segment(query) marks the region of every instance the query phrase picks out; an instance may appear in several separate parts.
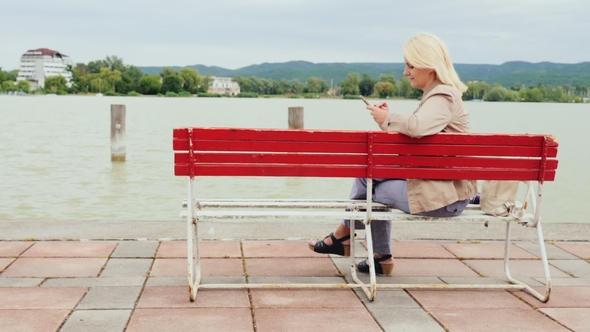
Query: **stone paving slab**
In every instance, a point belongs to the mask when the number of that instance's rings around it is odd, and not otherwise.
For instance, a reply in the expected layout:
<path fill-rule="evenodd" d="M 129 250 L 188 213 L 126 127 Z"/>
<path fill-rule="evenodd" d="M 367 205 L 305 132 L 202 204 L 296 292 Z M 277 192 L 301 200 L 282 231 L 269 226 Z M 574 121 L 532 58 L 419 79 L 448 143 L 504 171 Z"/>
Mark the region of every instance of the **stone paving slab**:
<path fill-rule="evenodd" d="M 222 241 L 218 242 L 206 241 L 202 241 L 199 246 L 201 258 L 238 258 L 242 256 L 240 246 L 240 242 L 236 241 Z M 187 258 L 187 241 L 167 241 L 161 243 L 157 253 L 157 258 Z"/>
<path fill-rule="evenodd" d="M 114 251 L 110 257 L 113 258 L 154 258 L 157 250 L 160 244 L 158 241 L 119 241 Z"/>
<path fill-rule="evenodd" d="M 576 278 L 581 278 L 590 277 L 590 262 L 585 261 L 581 260 L 553 260 L 548 263 L 569 275 Z"/>
<path fill-rule="evenodd" d="M 50 241 L 48 242 L 37 242 L 23 253 L 22 252 L 21 257 L 50 257 L 54 258 L 65 257 L 109 257 L 117 244 L 113 242 L 88 242 L 68 241 L 64 242 L 60 241 Z"/>
<path fill-rule="evenodd" d="M 29 332 L 33 331 L 38 332 L 57 332 L 60 326 L 68 316 L 70 314 L 70 310 L 43 309 L 27 310 L 15 310 L 15 308 L 9 309 L 0 309 L 0 327 L 10 327 L 10 332 Z"/>
<path fill-rule="evenodd" d="M 505 247 L 504 243 L 466 243 L 456 244 L 446 243 L 441 245 L 448 250 L 458 258 L 463 259 L 498 259 L 503 260 L 505 253 Z M 510 247 L 510 257 L 513 259 L 535 259 L 537 257 L 531 253 L 513 244 Z"/>
<path fill-rule="evenodd" d="M 556 246 L 581 258 L 586 260 L 590 260 L 590 243 L 585 242 L 583 243 L 566 243 L 560 242 L 555 244 Z"/>
<path fill-rule="evenodd" d="M 59 332 L 78 332 L 82 331 L 91 332 L 123 332 L 127 325 L 128 320 L 131 314 L 132 310 L 75 310 L 68 319 Z"/>
<path fill-rule="evenodd" d="M 100 275 L 100 277 L 146 277 L 153 263 L 153 259 L 145 258 L 134 259 L 124 258 L 111 258 L 108 262 L 103 270 Z"/>
<path fill-rule="evenodd" d="M 553 287 L 550 299 L 547 303 L 541 303 L 529 294 L 522 291 L 513 292 L 515 296 L 517 296 L 529 304 L 539 308 L 590 308 L 590 287 L 576 286 L 567 286 L 565 287 Z M 544 288 L 532 287 L 541 293 Z"/>
<path fill-rule="evenodd" d="M 548 260 L 564 260 L 568 259 L 573 260 L 579 259 L 580 258 L 557 246 L 550 243 L 545 243 L 545 246 Z M 525 241 L 515 242 L 517 246 L 526 250 L 532 253 L 537 257 L 541 257 L 539 245 L 537 241 L 531 242 L 532 241 L 523 242 Z"/>
<path fill-rule="evenodd" d="M 137 286 L 143 286 L 146 279 L 145 277 L 113 277 L 109 278 L 105 277 L 93 277 L 89 278 L 47 278 L 40 287 L 87 287 L 124 286 L 128 287 Z"/>
<path fill-rule="evenodd" d="M 518 261 L 512 261 L 509 263 L 511 275 L 516 278 L 523 277 L 544 277 L 544 272 L 541 260 L 520 260 Z M 503 260 L 465 260 L 464 263 L 473 269 L 482 276 L 503 278 L 505 275 Z M 550 264 L 549 269 L 551 277 L 566 277 L 571 276 L 551 265 Z"/>
<path fill-rule="evenodd" d="M 107 261 L 107 258 L 19 258 L 6 269 L 0 276 L 5 277 L 90 277 L 97 276 Z"/>
<path fill-rule="evenodd" d="M 204 277 L 219 276 L 242 276 L 244 273 L 242 259 L 202 259 L 202 273 Z M 172 277 L 187 276 L 187 260 L 179 258 L 172 258 L 170 259 L 157 259 L 155 260 L 150 273 L 150 277 Z"/>
<path fill-rule="evenodd" d="M 136 308 L 241 308 L 249 308 L 250 306 L 247 290 L 243 289 L 231 290 L 203 289 L 198 291 L 196 301 L 190 303 L 188 290 L 186 286 L 182 287 L 145 287 Z"/>
<path fill-rule="evenodd" d="M 73 309 L 86 293 L 87 289 L 79 287 L 61 288 L 22 288 L 0 288 L 0 309 L 64 309 L 69 310 Z"/>
<path fill-rule="evenodd" d="M 139 308 L 134 311 L 128 324 L 126 332 L 143 332 L 147 331 L 154 332 L 202 331 L 231 332 L 253 332 L 252 314 L 250 308 L 175 308 L 151 309 Z M 261 332 L 265 330 L 257 330 Z"/>
<path fill-rule="evenodd" d="M 539 310 L 548 316 L 553 319 L 557 321 L 573 331 L 580 332 L 590 332 L 590 308 L 544 308 Z"/>
<path fill-rule="evenodd" d="M 113 286 L 92 287 L 76 307 L 76 309 L 133 309 L 142 290 L 142 287 L 134 286 L 136 287 Z"/>
<path fill-rule="evenodd" d="M 6 269 L 11 263 L 15 261 L 15 259 L 13 258 L 0 258 L 0 271 L 2 271 Z"/>
<path fill-rule="evenodd" d="M 338 276 L 337 270 L 328 257 L 321 258 L 251 258 L 246 260 L 246 270 L 249 276 L 273 276 L 296 277 L 331 277 Z"/>
<path fill-rule="evenodd" d="M 0 257 L 14 257 L 18 256 L 27 249 L 35 243 L 33 242 L 8 241 L 6 242 L 0 242 Z"/>
<path fill-rule="evenodd" d="M 501 331 L 538 332 L 571 332 L 566 328 L 537 311 L 530 309 L 504 309 L 500 308 L 488 309 L 441 309 L 429 309 L 429 313 L 447 329 L 453 332 L 478 332 Z"/>
<path fill-rule="evenodd" d="M 40 285 L 45 279 L 43 278 L 8 278 L 0 277 L 0 287 L 36 287 Z"/>
<path fill-rule="evenodd" d="M 329 331 L 349 331 L 380 332 L 382 330 L 370 314 L 366 311 L 353 308 L 254 308 L 254 317 L 258 331 Z"/>
<path fill-rule="evenodd" d="M 396 332 L 400 331 L 409 332 L 445 332 L 445 329 L 427 312 L 422 309 L 398 309 L 394 310 L 388 309 L 372 309 L 371 312 L 374 318 L 385 332 Z"/>

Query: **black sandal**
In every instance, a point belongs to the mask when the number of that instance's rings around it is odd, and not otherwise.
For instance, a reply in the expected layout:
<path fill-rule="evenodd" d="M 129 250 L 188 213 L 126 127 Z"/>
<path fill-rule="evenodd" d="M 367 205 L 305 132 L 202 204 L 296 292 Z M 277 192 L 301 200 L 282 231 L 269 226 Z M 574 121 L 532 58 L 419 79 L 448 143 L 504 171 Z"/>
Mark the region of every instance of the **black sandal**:
<path fill-rule="evenodd" d="M 390 259 L 393 255 L 385 255 L 379 258 L 373 258 L 373 262 L 375 266 L 375 271 L 377 275 L 391 276 L 392 274 L 394 264 L 380 264 L 380 262 Z M 359 261 L 356 265 L 356 269 L 360 272 L 369 273 L 369 265 L 368 260 Z"/>
<path fill-rule="evenodd" d="M 350 256 L 350 245 L 343 245 L 342 242 L 350 239 L 350 235 L 347 235 L 337 240 L 333 234 L 331 233 L 321 241 L 316 242 L 314 245 L 309 244 L 309 249 L 313 251 L 318 253 L 327 254 L 334 254 L 342 256 Z M 333 245 L 327 245 L 324 240 L 328 237 L 330 237 L 332 241 Z"/>

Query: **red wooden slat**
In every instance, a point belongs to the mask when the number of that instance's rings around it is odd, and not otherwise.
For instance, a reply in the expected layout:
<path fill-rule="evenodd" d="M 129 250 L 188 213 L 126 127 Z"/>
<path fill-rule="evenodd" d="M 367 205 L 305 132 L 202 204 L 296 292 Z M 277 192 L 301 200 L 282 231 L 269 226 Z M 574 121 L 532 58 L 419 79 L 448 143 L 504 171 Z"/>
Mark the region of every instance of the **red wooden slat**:
<path fill-rule="evenodd" d="M 256 163 L 271 164 L 275 163 L 282 164 L 313 164 L 336 165 L 366 165 L 367 155 L 356 154 L 358 155 L 347 154 L 345 155 L 323 154 L 295 154 L 291 153 L 281 154 L 268 153 L 270 154 L 254 153 L 243 154 L 237 153 L 194 153 L 195 160 L 200 163 Z M 188 153 L 175 153 L 175 163 L 189 163 L 189 158 Z"/>
<path fill-rule="evenodd" d="M 268 165 L 247 164 L 239 164 L 235 165 L 229 164 L 200 164 L 196 163 L 194 166 L 194 174 L 197 176 L 281 176 L 304 177 L 322 177 L 363 178 L 367 176 L 367 166 L 338 166 L 324 167 L 320 165 L 273 165 L 273 167 L 268 167 Z M 178 175 L 189 175 L 189 169 L 180 167 L 175 169 Z"/>
<path fill-rule="evenodd" d="M 454 179 L 477 180 L 515 180 L 524 181 L 531 180 L 536 181 L 539 177 L 539 170 L 527 170 L 517 169 L 513 170 L 499 169 L 468 168 L 464 169 L 458 169 L 408 168 L 390 168 L 380 167 L 373 170 L 373 174 L 375 178 L 382 178 L 429 179 L 450 180 Z M 553 181 L 555 177 L 555 170 L 545 172 L 545 181 Z"/>
<path fill-rule="evenodd" d="M 525 146 L 536 145 L 541 146 L 544 137 L 551 135 L 529 134 L 498 134 L 476 133 L 442 133 L 417 139 L 409 137 L 405 135 L 397 133 L 375 132 L 374 137 L 375 143 L 394 143 L 417 144 L 444 144 L 477 145 L 486 144 L 512 146 Z M 557 143 L 551 139 L 549 146 L 557 146 Z"/>
<path fill-rule="evenodd" d="M 232 140 L 272 141 L 299 141 L 330 142 L 366 142 L 366 132 L 362 131 L 303 130 L 267 129 L 222 128 L 199 128 L 199 130 L 193 129 L 192 138 L 198 140 L 202 139 L 207 140 L 227 139 Z"/>
<path fill-rule="evenodd" d="M 183 128 L 175 128 L 173 134 L 175 138 L 188 138 L 188 129 L 193 130 L 193 137 L 214 139 L 223 138 L 265 140 L 299 140 L 303 139 L 327 141 L 344 141 L 357 142 L 366 141 L 366 131 L 307 130 L 263 129 L 235 128 L 213 128 L 185 127 Z M 460 144 L 468 145 L 475 144 L 494 144 L 512 146 L 525 145 L 539 145 L 545 136 L 549 137 L 548 146 L 559 146 L 552 135 L 542 134 L 500 134 L 478 133 L 442 133 L 418 139 L 414 139 L 401 134 L 376 131 L 370 131 L 375 143 L 394 142 L 413 143 Z"/>
<path fill-rule="evenodd" d="M 471 156 L 511 156 L 538 157 L 541 153 L 541 146 L 528 147 L 526 146 L 516 146 L 508 147 L 504 146 L 466 145 L 445 145 L 441 144 L 433 145 L 428 144 L 410 145 L 395 143 L 393 144 L 376 144 L 374 148 L 375 154 L 393 154 L 416 155 L 440 155 Z M 555 157 L 557 152 L 556 148 L 548 148 L 548 157 Z"/>
<path fill-rule="evenodd" d="M 194 157 L 197 162 L 202 163 L 249 163 L 272 164 L 295 164 L 352 165 L 362 165 L 366 164 L 366 155 L 337 155 L 315 154 L 249 154 L 227 153 L 195 153 Z M 540 169 L 540 159 L 492 158 L 444 157 L 398 156 L 374 156 L 374 163 L 375 167 L 401 166 L 412 167 L 481 167 L 515 169 L 519 168 L 528 169 Z M 176 153 L 174 157 L 175 164 L 189 164 L 189 153 Z M 547 170 L 556 169 L 558 164 L 558 160 L 548 160 L 546 166 Z"/>
<path fill-rule="evenodd" d="M 261 141 L 238 141 L 220 140 L 216 141 L 210 140 L 198 140 L 193 142 L 193 147 L 194 151 L 217 151 L 256 152 L 308 152 L 343 153 L 366 153 L 367 148 L 366 143 L 356 143 L 342 142 L 322 143 L 305 141 L 293 142 Z"/>
<path fill-rule="evenodd" d="M 479 167 L 502 168 L 513 168 L 536 169 L 540 169 L 540 158 L 533 159 L 513 158 L 499 158 L 477 157 L 450 157 L 428 156 L 386 156 L 380 155 L 374 157 L 374 162 L 375 166 L 387 166 L 394 165 L 440 167 Z M 547 169 L 556 169 L 558 164 L 557 160 L 547 160 Z"/>
<path fill-rule="evenodd" d="M 173 140 L 173 150 L 176 151 L 187 151 L 189 148 L 189 139 L 175 138 Z"/>

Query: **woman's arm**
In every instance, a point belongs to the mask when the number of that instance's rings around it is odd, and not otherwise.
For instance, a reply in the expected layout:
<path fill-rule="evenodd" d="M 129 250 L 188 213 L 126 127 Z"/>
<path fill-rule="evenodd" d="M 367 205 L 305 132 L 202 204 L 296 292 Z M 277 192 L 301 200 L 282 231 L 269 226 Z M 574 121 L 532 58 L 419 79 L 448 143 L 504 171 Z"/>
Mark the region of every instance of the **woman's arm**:
<path fill-rule="evenodd" d="M 388 131 L 398 132 L 414 138 L 420 138 L 424 136 L 432 135 L 440 132 L 450 123 L 452 116 L 452 108 L 453 104 L 451 95 L 441 94 L 435 94 L 424 100 L 421 106 L 412 114 L 403 114 L 389 113 L 384 117 L 382 122 L 378 122 L 383 130 Z"/>

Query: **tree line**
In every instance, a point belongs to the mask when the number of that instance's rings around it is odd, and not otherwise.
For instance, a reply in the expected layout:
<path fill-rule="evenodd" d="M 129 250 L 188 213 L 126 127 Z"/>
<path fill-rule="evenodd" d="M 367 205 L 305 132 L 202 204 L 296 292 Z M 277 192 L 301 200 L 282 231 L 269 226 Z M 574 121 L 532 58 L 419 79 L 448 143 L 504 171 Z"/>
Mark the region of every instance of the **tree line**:
<path fill-rule="evenodd" d="M 196 69 L 185 67 L 177 70 L 166 66 L 157 74 L 146 75 L 138 67 L 124 64 L 123 59 L 116 56 L 107 56 L 106 59 L 77 64 L 68 68 L 72 75 L 71 85 L 63 76 L 53 76 L 45 78 L 45 86 L 32 91 L 28 81 L 16 81 L 18 70 L 8 72 L 0 70 L 0 92 L 9 92 L 71 94 L 102 93 L 106 95 L 125 95 L 197 96 L 213 97 L 222 96 L 206 94 L 213 79 L 210 75 L 201 76 Z M 366 74 L 361 75 L 357 72 L 347 74 L 338 87 L 330 86 L 327 81 L 319 77 L 309 77 L 305 83 L 295 79 L 274 80 L 265 78 L 236 76 L 231 79 L 239 84 L 241 92 L 237 97 L 251 97 L 281 95 L 292 97 L 317 98 L 327 97 L 356 98 L 360 95 L 387 98 L 419 99 L 422 95 L 422 90 L 413 88 L 409 79 L 405 76 L 398 80 L 391 74 L 380 74 L 378 80 Z M 494 84 L 491 88 L 487 82 L 467 82 L 468 89 L 462 96 L 466 100 L 544 102 L 582 102 L 590 98 L 590 87 L 582 85 L 551 86 L 540 83 L 534 86 L 527 86 L 517 83 L 507 88 L 499 84 Z"/>

